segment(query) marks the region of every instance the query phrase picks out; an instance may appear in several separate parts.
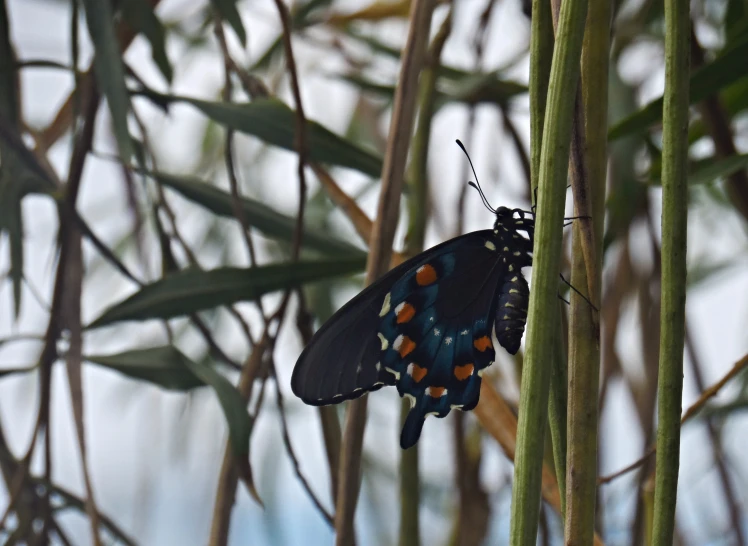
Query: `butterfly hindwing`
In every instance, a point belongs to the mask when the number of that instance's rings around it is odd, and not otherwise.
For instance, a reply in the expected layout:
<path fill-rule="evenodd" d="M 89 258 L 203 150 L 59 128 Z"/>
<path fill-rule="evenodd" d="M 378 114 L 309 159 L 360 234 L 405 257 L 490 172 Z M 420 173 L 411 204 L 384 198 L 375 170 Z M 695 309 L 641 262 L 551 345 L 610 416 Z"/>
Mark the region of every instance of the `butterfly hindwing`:
<path fill-rule="evenodd" d="M 490 230 L 465 241 L 459 246 L 424 260 L 394 284 L 391 291 L 385 295 L 379 334 L 382 344 L 381 368 L 393 377 L 401 396 L 407 396 L 414 402 L 401 436 L 401 446 L 406 449 L 417 441 L 426 415 L 444 417 L 454 408 L 470 410 L 477 404 L 480 388 L 480 372 L 494 361 L 495 355 L 491 338 L 492 321 L 497 302 L 496 291 L 507 267 L 495 250 L 495 245 L 485 245 L 492 240 Z"/>

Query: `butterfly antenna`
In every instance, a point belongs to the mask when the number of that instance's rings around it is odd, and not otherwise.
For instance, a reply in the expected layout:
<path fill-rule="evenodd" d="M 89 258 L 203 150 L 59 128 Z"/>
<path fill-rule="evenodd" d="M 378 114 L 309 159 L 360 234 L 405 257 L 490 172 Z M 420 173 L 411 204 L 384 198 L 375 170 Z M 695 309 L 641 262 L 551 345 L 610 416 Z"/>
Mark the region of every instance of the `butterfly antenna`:
<path fill-rule="evenodd" d="M 470 166 L 475 178 L 475 183 L 471 182 L 468 182 L 469 185 L 476 189 L 479 193 L 481 197 L 483 203 L 485 207 L 493 213 L 496 213 L 496 210 L 491 206 L 486 197 L 478 181 L 477 175 L 467 150 L 458 138 L 456 141 L 457 144 L 465 154 L 469 162 Z"/>

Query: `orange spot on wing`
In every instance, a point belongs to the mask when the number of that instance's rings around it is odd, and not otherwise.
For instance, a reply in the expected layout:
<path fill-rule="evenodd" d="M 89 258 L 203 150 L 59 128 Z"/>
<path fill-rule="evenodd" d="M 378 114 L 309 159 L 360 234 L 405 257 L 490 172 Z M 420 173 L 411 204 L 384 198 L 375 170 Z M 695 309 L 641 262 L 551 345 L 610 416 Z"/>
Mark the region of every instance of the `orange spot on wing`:
<path fill-rule="evenodd" d="M 473 374 L 474 366 L 472 363 L 462 365 L 454 367 L 454 375 L 457 379 L 461 381 L 467 379 Z"/>
<path fill-rule="evenodd" d="M 404 358 L 414 350 L 416 346 L 415 342 L 408 337 L 404 336 L 398 348 L 398 351 L 401 357 Z"/>
<path fill-rule="evenodd" d="M 487 350 L 488 348 L 492 347 L 492 343 L 490 337 L 486 336 L 482 337 L 474 340 L 474 346 L 478 351 L 483 352 Z"/>
<path fill-rule="evenodd" d="M 429 388 L 428 392 L 429 396 L 433 397 L 434 398 L 438 398 L 442 396 L 446 390 L 445 387 L 437 387 L 433 386 Z"/>
<path fill-rule="evenodd" d="M 418 269 L 416 273 L 416 281 L 419 286 L 425 286 L 429 285 L 433 283 L 437 280 L 437 275 L 436 271 L 432 265 L 426 264 Z"/>
<path fill-rule="evenodd" d="M 426 375 L 428 370 L 427 369 L 416 364 L 412 362 L 410 372 L 411 376 L 416 383 L 420 382 Z"/>
<path fill-rule="evenodd" d="M 396 322 L 400 324 L 409 322 L 415 315 L 415 308 L 411 305 L 407 303 L 404 303 L 397 313 Z"/>

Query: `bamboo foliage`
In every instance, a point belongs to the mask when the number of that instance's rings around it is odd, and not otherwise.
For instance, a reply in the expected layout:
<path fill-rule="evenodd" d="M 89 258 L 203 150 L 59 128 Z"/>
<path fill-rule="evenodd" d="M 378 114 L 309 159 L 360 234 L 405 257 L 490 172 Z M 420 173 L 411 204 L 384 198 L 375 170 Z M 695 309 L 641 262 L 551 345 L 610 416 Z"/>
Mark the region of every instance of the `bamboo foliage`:
<path fill-rule="evenodd" d="M 190 0 L 0 0 L 0 536 L 2 544 L 154 544 L 169 539 L 196 544 L 489 544 L 705 544 L 722 540 L 745 546 L 744 456 L 739 450 L 746 400 L 742 302 L 714 288 L 743 281 L 748 190 L 745 114 L 748 108 L 748 11 L 743 0 L 651 3 L 568 0 L 445 2 L 426 0 L 379 2 Z M 313 409 L 293 398 L 288 382 L 297 356 L 323 322 L 353 294 L 405 259 L 457 234 L 490 227 L 492 218 L 466 183 L 474 176 L 453 140 L 465 142 L 489 202 L 535 212 L 536 229 L 528 322 L 521 352 L 513 358 L 497 346 L 497 361 L 483 374 L 480 403 L 472 412 L 427 421 L 419 445 L 402 453 L 396 445 L 402 406 L 389 387 L 353 403 Z M 686 316 L 686 295 L 700 310 Z"/>

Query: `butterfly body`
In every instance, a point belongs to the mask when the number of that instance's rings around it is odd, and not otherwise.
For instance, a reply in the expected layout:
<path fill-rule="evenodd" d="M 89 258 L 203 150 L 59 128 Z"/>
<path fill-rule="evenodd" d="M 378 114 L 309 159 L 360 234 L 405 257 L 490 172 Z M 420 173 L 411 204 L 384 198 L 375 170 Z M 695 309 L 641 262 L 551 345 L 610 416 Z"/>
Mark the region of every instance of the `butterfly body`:
<path fill-rule="evenodd" d="M 395 268 L 368 287 L 342 308 L 321 327 L 300 356 L 292 377 L 292 391 L 305 402 L 312 405 L 326 405 L 357 397 L 387 385 L 395 385 L 400 395 L 408 397 L 412 404 L 401 435 L 401 446 L 406 449 L 418 441 L 426 415 L 445 417 L 452 409 L 471 410 L 478 404 L 482 371 L 496 359 L 491 332 L 511 355 L 518 351 L 526 320 L 529 289 L 520 269 L 532 265 L 533 219 L 526 218 L 521 210 L 498 207 L 494 229 L 474 232 L 455 238 L 414 257 Z"/>

